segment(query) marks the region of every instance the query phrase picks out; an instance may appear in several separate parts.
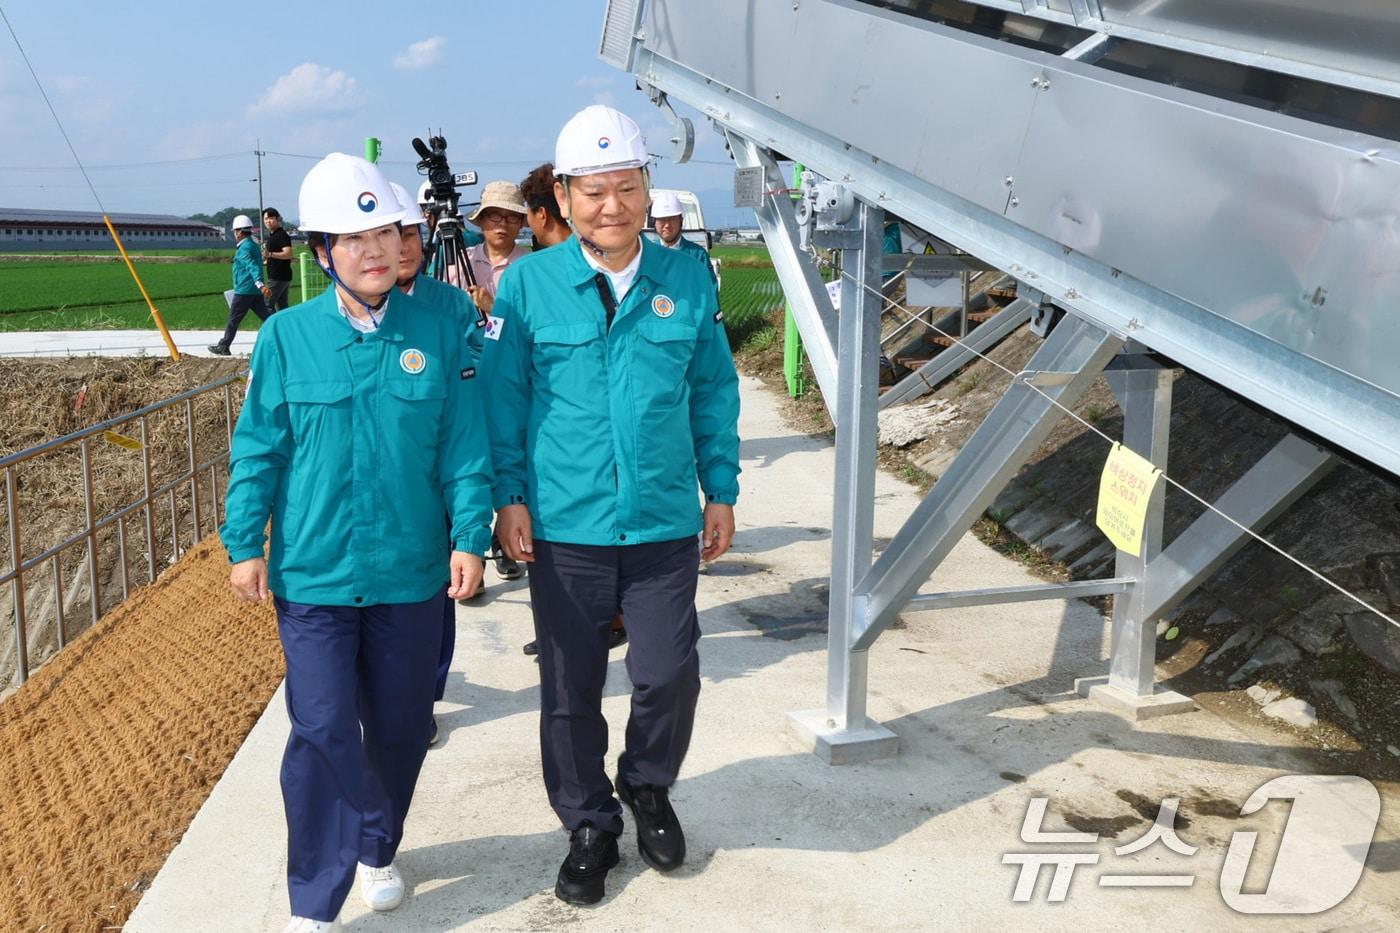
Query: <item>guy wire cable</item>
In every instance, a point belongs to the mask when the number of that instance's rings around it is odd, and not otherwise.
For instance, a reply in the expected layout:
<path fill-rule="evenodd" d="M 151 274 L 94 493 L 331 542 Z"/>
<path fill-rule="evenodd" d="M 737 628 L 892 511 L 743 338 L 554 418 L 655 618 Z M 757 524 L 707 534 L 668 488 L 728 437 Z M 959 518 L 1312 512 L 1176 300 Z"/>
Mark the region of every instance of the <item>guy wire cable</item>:
<path fill-rule="evenodd" d="M 0 15 L 12 37 L 20 54 L 55 122 L 100 210 L 104 221 L 141 293 L 166 344 L 172 359 L 178 362 L 180 354 L 161 315 L 151 298 L 124 247 L 101 199 L 73 145 L 53 105 L 3 7 L 0 7 Z"/>

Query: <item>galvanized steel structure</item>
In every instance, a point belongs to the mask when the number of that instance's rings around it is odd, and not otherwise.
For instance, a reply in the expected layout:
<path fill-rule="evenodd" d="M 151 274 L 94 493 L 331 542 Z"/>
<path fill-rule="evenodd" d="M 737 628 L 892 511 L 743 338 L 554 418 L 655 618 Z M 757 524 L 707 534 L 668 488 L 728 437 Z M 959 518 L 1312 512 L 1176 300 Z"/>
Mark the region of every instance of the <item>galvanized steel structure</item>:
<path fill-rule="evenodd" d="M 866 717 L 866 652 L 900 610 L 1116 592 L 1110 675 L 1082 689 L 1142 716 L 1191 705 L 1154 687 L 1154 623 L 1249 539 L 1240 526 L 1260 530 L 1328 472 L 1337 450 L 1400 474 L 1400 135 L 1400 9 L 1382 0 L 990 0 L 972 3 L 955 0 L 611 0 L 600 54 L 630 72 L 663 110 L 671 99 L 694 106 L 725 135 L 738 166 L 762 170 L 764 195 L 756 212 L 838 431 L 827 700 L 822 709 L 794 716 L 819 751 L 835 762 L 891 752 L 896 738 Z M 1214 503 L 1235 522 L 1209 511 L 1172 542 L 1161 542 L 1159 490 L 1142 558 L 1120 553 L 1114 580 L 1055 586 L 920 595 L 931 572 L 1096 376 L 1105 373 L 1124 410 L 1125 444 L 1165 466 L 1172 382 L 1164 363 L 1192 370 L 1300 427 Z M 883 209 L 1018 279 L 1021 299 L 1040 307 L 1044 345 L 880 557 L 871 561 Z M 843 310 L 837 316 L 804 243 L 844 250 Z M 783 159 L 799 161 L 825 179 L 822 196 L 795 213 L 778 166 Z M 688 127 L 674 114 L 676 154 L 685 152 Z"/>

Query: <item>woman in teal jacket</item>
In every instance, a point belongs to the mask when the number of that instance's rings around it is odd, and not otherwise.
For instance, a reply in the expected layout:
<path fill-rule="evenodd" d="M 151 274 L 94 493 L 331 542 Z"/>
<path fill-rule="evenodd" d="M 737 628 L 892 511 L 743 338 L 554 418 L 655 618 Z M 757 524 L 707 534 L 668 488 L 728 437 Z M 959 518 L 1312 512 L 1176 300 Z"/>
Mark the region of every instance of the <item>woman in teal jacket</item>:
<path fill-rule="evenodd" d="M 289 932 L 338 931 L 341 905 L 358 872 L 363 899 L 375 910 L 391 910 L 403 899 L 404 883 L 393 862 L 429 736 L 445 587 L 452 598 L 475 591 L 482 574 L 481 554 L 489 538 L 489 456 L 461 322 L 396 292 L 402 209 L 378 168 L 361 159 L 336 153 L 314 166 L 301 187 L 300 221 L 319 260 L 335 284 L 321 296 L 273 317 L 259 333 L 250 367 L 248 390 L 233 440 L 226 521 L 220 532 L 232 563 L 232 588 L 246 602 L 274 596 L 287 666 L 286 699 L 292 727 L 281 770 L 288 829 Z M 266 560 L 264 528 L 271 518 L 271 541 Z"/>

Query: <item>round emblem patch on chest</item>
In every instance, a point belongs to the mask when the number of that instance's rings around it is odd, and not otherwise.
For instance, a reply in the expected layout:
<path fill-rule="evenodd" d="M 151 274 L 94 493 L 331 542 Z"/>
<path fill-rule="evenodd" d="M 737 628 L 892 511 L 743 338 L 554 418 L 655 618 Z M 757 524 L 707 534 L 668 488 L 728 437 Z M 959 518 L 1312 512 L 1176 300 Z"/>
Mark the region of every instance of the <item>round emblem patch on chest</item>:
<path fill-rule="evenodd" d="M 664 295 L 657 295 L 652 302 L 652 307 L 654 312 L 658 317 L 667 318 L 671 316 L 675 310 L 675 305 L 672 299 Z"/>
<path fill-rule="evenodd" d="M 406 372 L 412 374 L 417 374 L 422 372 L 426 365 L 426 359 L 424 355 L 420 350 L 414 349 L 408 349 L 403 351 L 400 357 L 400 364 L 402 369 Z"/>

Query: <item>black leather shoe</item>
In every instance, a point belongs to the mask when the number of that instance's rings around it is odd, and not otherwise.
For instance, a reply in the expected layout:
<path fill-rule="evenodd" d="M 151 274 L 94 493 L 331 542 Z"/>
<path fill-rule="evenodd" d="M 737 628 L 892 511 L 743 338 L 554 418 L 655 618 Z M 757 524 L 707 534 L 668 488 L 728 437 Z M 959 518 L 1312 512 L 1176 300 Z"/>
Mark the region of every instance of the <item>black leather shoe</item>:
<path fill-rule="evenodd" d="M 619 799 L 630 808 L 636 823 L 639 851 L 644 861 L 653 868 L 662 872 L 674 870 L 684 862 L 686 851 L 684 834 L 677 817 L 669 802 L 667 788 L 650 785 L 629 786 L 619 779 L 616 784 Z"/>
<path fill-rule="evenodd" d="M 497 563 L 498 572 L 502 579 L 509 581 L 520 579 L 524 576 L 525 571 L 521 564 L 515 560 L 507 557 L 501 557 Z"/>
<path fill-rule="evenodd" d="M 555 890 L 556 896 L 564 902 L 575 905 L 589 905 L 598 903 L 605 895 L 605 881 L 608 871 L 620 862 L 616 835 L 597 828 L 590 822 L 585 822 L 571 834 L 570 852 L 560 867 Z"/>
<path fill-rule="evenodd" d="M 528 656 L 537 656 L 539 652 L 537 640 L 532 640 L 524 645 L 522 648 L 523 653 Z"/>
<path fill-rule="evenodd" d="M 207 348 L 210 353 L 214 355 L 225 356 L 230 356 L 231 352 L 229 348 L 224 346 L 221 344 L 216 344 L 214 345 L 209 345 Z"/>
<path fill-rule="evenodd" d="M 618 647 L 626 643 L 628 638 L 625 628 L 616 628 L 611 631 L 609 644 L 610 649 Z"/>

